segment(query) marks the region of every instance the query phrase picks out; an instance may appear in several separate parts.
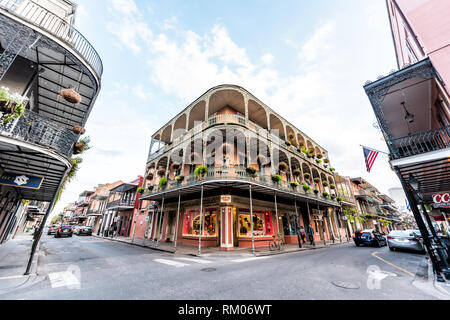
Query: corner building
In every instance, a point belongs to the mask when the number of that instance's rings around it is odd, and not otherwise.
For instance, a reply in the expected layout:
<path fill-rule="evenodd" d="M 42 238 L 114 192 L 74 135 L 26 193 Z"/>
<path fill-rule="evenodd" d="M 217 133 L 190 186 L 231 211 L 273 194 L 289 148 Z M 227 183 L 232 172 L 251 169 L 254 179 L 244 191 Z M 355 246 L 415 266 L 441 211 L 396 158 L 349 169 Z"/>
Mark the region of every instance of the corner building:
<path fill-rule="evenodd" d="M 314 230 L 315 241 L 339 241 L 345 237 L 345 228 L 341 218 L 340 204 L 337 200 L 334 173 L 326 150 L 243 88 L 232 85 L 222 85 L 209 90 L 181 112 L 153 135 L 145 175 L 145 191 L 141 199 L 155 201 L 156 206 L 149 216 L 148 238 L 160 241 L 203 247 L 218 247 L 222 250 L 232 250 L 237 247 L 266 247 L 274 238 L 289 243 L 298 243 L 297 232 L 300 226 L 307 227 L 310 223 Z M 204 174 L 198 173 L 200 167 L 206 168 Z"/>

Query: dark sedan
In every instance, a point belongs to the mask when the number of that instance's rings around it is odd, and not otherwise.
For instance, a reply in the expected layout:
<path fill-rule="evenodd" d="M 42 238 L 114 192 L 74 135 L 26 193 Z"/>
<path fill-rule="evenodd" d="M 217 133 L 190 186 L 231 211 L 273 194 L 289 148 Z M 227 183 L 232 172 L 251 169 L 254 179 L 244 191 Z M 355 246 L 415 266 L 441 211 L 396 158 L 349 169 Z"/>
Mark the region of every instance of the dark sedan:
<path fill-rule="evenodd" d="M 71 226 L 63 226 L 57 229 L 54 237 L 56 238 L 67 237 L 72 237 L 73 235 L 73 230 Z"/>
<path fill-rule="evenodd" d="M 373 246 L 380 247 L 385 246 L 387 245 L 387 241 L 385 237 L 381 234 L 375 230 L 371 229 L 367 230 L 357 231 L 353 234 L 353 239 L 357 248 L 361 245 Z"/>
<path fill-rule="evenodd" d="M 90 227 L 85 226 L 81 226 L 77 229 L 76 233 L 78 236 L 82 235 L 91 236 L 92 234 L 92 228 Z"/>

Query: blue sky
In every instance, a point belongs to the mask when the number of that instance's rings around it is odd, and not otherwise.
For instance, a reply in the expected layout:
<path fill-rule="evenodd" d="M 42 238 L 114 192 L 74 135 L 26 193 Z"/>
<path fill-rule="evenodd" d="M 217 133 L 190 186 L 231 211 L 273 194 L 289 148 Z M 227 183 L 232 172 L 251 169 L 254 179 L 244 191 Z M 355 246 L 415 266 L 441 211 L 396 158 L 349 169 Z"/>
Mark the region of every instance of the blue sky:
<path fill-rule="evenodd" d="M 119 180 L 130 181 L 144 172 L 151 135 L 190 103 L 211 87 L 225 83 L 240 84 L 279 113 L 329 151 L 332 164 L 341 175 L 362 176 L 384 192 L 400 184 L 384 156 L 378 159 L 371 174 L 366 173 L 361 144 L 383 150 L 387 149 L 380 132 L 371 125 L 377 122 L 363 88 L 364 83 L 396 69 L 393 44 L 384 0 L 317 0 L 313 1 L 297 0 L 270 1 L 266 0 L 227 1 L 179 0 L 154 1 L 134 0 L 79 0 L 76 27 L 97 49 L 104 63 L 104 72 L 101 91 L 86 128 L 93 148 L 84 155 L 84 161 L 75 181 L 68 186 L 54 212 L 58 214 L 67 203 L 75 201 L 83 190 L 90 190 L 100 183 L 109 183 Z"/>

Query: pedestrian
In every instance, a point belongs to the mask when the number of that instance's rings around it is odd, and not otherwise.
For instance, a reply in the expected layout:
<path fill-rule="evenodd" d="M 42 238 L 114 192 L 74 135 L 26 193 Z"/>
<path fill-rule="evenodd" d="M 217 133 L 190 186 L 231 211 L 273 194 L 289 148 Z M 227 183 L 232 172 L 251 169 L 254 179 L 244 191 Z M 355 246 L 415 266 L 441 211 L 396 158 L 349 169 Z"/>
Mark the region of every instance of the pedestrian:
<path fill-rule="evenodd" d="M 300 226 L 300 231 L 299 229 L 301 237 L 303 243 L 306 243 L 306 235 L 305 230 L 303 226 Z"/>
<path fill-rule="evenodd" d="M 314 242 L 314 232 L 312 227 L 310 223 L 308 227 L 308 232 L 309 240 L 311 243 L 311 245 L 315 245 Z"/>
<path fill-rule="evenodd" d="M 109 228 L 109 235 L 112 239 L 114 235 L 114 229 L 115 231 L 114 226 L 114 222 Z"/>

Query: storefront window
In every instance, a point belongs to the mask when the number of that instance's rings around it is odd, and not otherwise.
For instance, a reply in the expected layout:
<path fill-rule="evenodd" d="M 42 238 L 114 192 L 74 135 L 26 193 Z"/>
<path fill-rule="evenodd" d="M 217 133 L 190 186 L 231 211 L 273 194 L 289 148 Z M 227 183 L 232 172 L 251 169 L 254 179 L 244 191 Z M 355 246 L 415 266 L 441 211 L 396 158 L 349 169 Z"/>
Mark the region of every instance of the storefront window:
<path fill-rule="evenodd" d="M 270 220 L 270 213 L 265 212 L 261 211 L 257 211 L 253 210 L 253 230 L 254 236 L 263 236 L 272 233 L 271 221 Z M 239 209 L 239 222 L 238 226 L 239 230 L 238 234 L 242 237 L 252 237 L 251 230 L 251 222 L 250 218 L 251 214 L 249 209 Z"/>
<path fill-rule="evenodd" d="M 201 231 L 200 230 L 200 210 L 186 210 L 184 218 L 183 235 L 192 236 L 199 236 Z M 217 236 L 217 210 L 214 208 L 207 208 L 204 212 L 203 219 L 202 217 L 204 223 L 203 228 L 203 236 Z"/>
<path fill-rule="evenodd" d="M 300 227 L 299 222 L 299 216 L 294 213 L 288 213 L 290 214 L 286 214 L 282 215 L 283 229 L 285 237 L 286 236 L 292 236 L 297 235 L 297 231 Z"/>

